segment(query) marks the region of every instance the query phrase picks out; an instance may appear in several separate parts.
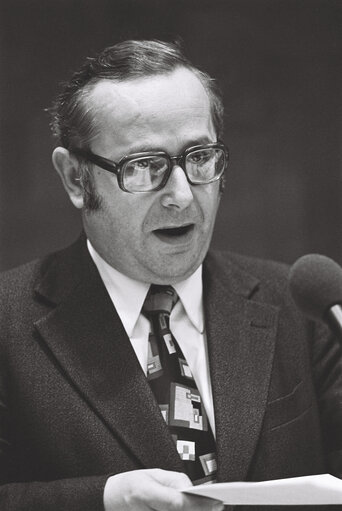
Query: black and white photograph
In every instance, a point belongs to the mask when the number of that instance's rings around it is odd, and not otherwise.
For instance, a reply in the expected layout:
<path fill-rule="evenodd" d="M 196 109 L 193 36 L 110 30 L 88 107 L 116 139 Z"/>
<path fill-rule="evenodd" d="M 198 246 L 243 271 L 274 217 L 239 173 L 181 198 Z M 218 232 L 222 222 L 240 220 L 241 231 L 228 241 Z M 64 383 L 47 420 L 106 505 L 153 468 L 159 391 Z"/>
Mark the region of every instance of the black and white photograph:
<path fill-rule="evenodd" d="M 342 0 L 0 0 L 0 511 L 213 511 L 342 510 Z"/>

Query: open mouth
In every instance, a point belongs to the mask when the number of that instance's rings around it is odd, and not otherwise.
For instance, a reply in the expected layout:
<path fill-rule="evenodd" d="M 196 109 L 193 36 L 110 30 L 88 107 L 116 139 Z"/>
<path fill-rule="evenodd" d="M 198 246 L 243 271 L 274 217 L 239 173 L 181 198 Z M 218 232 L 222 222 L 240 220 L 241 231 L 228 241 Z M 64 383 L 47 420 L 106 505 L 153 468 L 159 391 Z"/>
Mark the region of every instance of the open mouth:
<path fill-rule="evenodd" d="M 176 227 L 164 228 L 153 231 L 156 236 L 163 241 L 171 242 L 184 241 L 189 237 L 190 237 L 194 229 L 194 224 L 183 225 L 185 226 Z"/>
<path fill-rule="evenodd" d="M 187 233 L 188 232 L 193 228 L 193 225 L 186 225 L 184 226 L 172 228 L 159 229 L 155 232 L 173 236 L 180 236 Z"/>

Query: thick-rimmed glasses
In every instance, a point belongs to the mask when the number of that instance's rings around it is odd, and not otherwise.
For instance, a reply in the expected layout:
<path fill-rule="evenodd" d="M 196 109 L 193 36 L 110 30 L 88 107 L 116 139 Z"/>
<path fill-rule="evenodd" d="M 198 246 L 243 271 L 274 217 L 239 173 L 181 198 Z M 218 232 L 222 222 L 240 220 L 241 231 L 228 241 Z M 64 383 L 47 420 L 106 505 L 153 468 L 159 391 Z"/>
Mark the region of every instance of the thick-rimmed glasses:
<path fill-rule="evenodd" d="M 167 153 L 161 151 L 136 153 L 123 157 L 118 163 L 80 148 L 72 149 L 72 152 L 95 164 L 103 169 L 113 173 L 117 176 L 119 186 L 124 191 L 131 193 L 147 192 L 160 190 L 166 185 L 173 168 L 177 164 L 182 168 L 186 175 L 188 182 L 193 185 L 199 185 L 208 184 L 218 180 L 224 172 L 228 161 L 228 151 L 223 143 L 217 142 L 208 144 L 189 147 L 180 156 L 171 156 Z"/>

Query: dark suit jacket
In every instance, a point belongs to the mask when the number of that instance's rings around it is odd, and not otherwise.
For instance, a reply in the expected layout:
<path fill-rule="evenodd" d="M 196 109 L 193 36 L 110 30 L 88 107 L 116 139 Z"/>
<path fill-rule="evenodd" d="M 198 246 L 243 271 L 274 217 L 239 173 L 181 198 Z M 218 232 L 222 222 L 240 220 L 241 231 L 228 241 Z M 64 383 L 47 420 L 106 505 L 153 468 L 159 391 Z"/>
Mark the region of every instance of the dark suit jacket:
<path fill-rule="evenodd" d="M 134 469 L 154 467 L 182 471 L 181 461 L 124 329 L 82 239 L 68 249 L 4 274 L 0 282 L 0 450 L 0 509 L 8 511 L 95 511 L 103 509 L 102 499 L 103 487 L 109 475 Z M 327 472 L 342 474 L 342 367 L 339 345 L 323 329 L 303 320 L 287 295 L 286 266 L 224 254 L 210 254 L 204 263 L 204 290 L 206 322 L 217 434 L 218 481 L 273 479 Z"/>

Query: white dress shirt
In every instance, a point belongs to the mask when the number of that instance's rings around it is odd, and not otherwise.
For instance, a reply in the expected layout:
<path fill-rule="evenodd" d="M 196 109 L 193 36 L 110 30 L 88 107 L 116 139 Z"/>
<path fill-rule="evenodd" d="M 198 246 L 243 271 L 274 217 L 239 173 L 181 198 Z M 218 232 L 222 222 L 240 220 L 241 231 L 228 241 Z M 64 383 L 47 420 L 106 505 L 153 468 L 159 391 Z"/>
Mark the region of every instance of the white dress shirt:
<path fill-rule="evenodd" d="M 170 315 L 170 328 L 180 347 L 187 361 L 198 388 L 214 435 L 215 435 L 215 426 L 213 402 L 208 359 L 207 342 L 204 324 L 202 274 L 202 265 L 190 277 L 178 283 L 173 286 L 177 293 L 179 298 Z M 147 373 L 148 341 L 150 329 L 150 322 L 141 312 L 150 284 L 134 280 L 121 273 L 108 264 L 95 250 L 88 239 L 87 241 L 88 250 L 98 270 L 102 280 L 122 322 L 140 364 L 146 376 Z"/>

